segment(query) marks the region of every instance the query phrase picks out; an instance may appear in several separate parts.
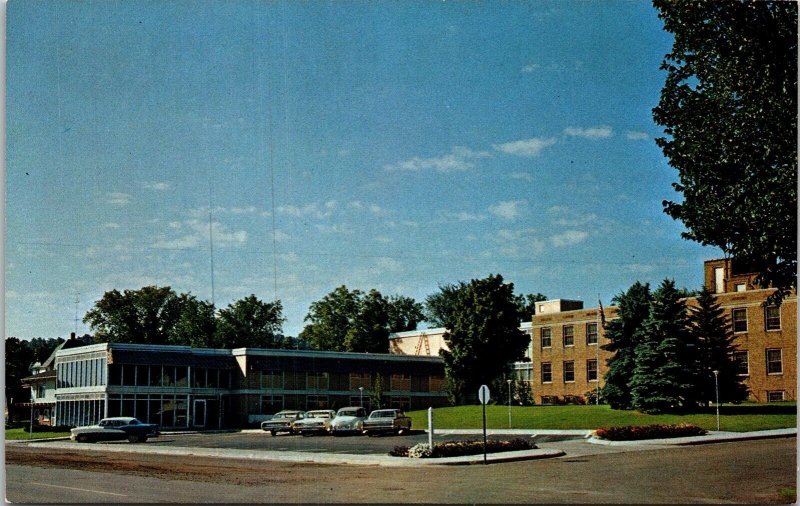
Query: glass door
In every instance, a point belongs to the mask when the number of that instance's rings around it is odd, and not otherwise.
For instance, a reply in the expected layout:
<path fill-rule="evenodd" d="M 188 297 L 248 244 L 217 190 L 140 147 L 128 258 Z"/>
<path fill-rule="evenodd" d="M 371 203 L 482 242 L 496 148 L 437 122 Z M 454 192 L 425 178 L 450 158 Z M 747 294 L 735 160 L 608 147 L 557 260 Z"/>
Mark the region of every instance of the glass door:
<path fill-rule="evenodd" d="M 199 400 L 195 399 L 193 406 L 193 427 L 206 427 L 206 400 Z"/>

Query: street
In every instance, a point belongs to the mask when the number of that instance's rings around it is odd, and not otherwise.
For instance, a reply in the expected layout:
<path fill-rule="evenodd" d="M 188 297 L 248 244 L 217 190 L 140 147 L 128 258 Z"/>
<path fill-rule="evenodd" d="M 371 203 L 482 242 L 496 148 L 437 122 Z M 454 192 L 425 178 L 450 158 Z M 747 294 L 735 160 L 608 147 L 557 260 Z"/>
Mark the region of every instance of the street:
<path fill-rule="evenodd" d="M 751 503 L 790 502 L 780 491 L 795 487 L 796 438 L 777 439 L 634 451 L 601 449 L 577 440 L 547 443 L 564 447 L 568 455 L 555 459 L 454 467 L 396 468 L 285 463 L 244 460 L 72 451 L 57 451 L 6 444 L 6 497 L 10 502 L 37 503 L 179 502 L 278 503 L 380 502 L 385 503 L 670 503 Z"/>

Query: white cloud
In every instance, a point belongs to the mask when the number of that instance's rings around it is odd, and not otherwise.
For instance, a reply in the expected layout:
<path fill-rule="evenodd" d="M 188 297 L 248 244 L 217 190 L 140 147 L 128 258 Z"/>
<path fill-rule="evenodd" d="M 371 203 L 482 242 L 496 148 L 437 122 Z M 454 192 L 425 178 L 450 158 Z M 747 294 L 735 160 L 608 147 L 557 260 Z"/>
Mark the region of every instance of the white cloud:
<path fill-rule="evenodd" d="M 510 175 L 512 179 L 528 181 L 529 182 L 533 182 L 533 178 L 530 174 L 522 172 L 515 172 Z"/>
<path fill-rule="evenodd" d="M 626 138 L 630 140 L 646 140 L 650 139 L 650 137 L 647 133 L 638 131 L 627 131 L 626 134 Z"/>
<path fill-rule="evenodd" d="M 280 230 L 275 230 L 274 235 L 276 242 L 284 242 L 288 241 L 291 237 L 287 234 L 284 232 Z"/>
<path fill-rule="evenodd" d="M 494 144 L 493 148 L 498 151 L 508 154 L 529 157 L 535 157 L 540 155 L 543 150 L 553 145 L 558 141 L 554 138 L 534 138 L 519 140 L 501 144 Z"/>
<path fill-rule="evenodd" d="M 171 183 L 167 182 L 159 181 L 152 181 L 150 182 L 145 182 L 141 183 L 142 187 L 146 189 L 157 191 L 165 191 L 171 189 Z"/>
<path fill-rule="evenodd" d="M 320 233 L 331 234 L 353 234 L 354 232 L 350 227 L 344 224 L 334 224 L 330 225 L 324 224 L 316 224 L 314 225 Z"/>
<path fill-rule="evenodd" d="M 521 70 L 522 73 L 531 73 L 535 71 L 536 70 L 541 68 L 541 64 L 529 64 L 524 66 L 523 66 Z"/>
<path fill-rule="evenodd" d="M 475 167 L 475 160 L 492 156 L 487 151 L 475 151 L 469 148 L 461 146 L 457 146 L 452 148 L 451 152 L 442 156 L 427 158 L 414 157 L 410 159 L 392 164 L 384 165 L 384 169 L 388 171 L 408 171 L 415 172 L 425 170 L 434 170 L 444 173 L 461 171 L 465 171 Z"/>
<path fill-rule="evenodd" d="M 598 222 L 598 216 L 593 213 L 581 213 L 565 206 L 552 206 L 547 209 L 548 214 L 552 216 L 552 222 L 555 224 L 567 227 L 578 227 Z"/>
<path fill-rule="evenodd" d="M 386 244 L 393 242 L 393 241 L 390 237 L 384 236 L 375 236 L 374 239 L 377 243 L 378 242 Z"/>
<path fill-rule="evenodd" d="M 586 128 L 568 127 L 564 129 L 564 135 L 575 137 L 580 137 L 590 139 L 610 138 L 613 134 L 613 130 L 610 126 L 602 125 Z"/>
<path fill-rule="evenodd" d="M 554 235 L 549 238 L 550 242 L 556 247 L 563 247 L 572 246 L 581 243 L 588 237 L 588 233 L 584 231 L 574 230 L 568 230 L 558 234 Z"/>
<path fill-rule="evenodd" d="M 444 211 L 440 211 L 439 214 L 442 218 L 448 220 L 452 220 L 464 222 L 475 221 L 483 221 L 487 219 L 487 215 L 472 213 L 464 211 L 456 212 Z"/>
<path fill-rule="evenodd" d="M 120 228 L 120 225 L 116 223 L 112 222 L 102 224 L 103 228 L 112 229 L 116 229 Z"/>
<path fill-rule="evenodd" d="M 399 261 L 390 257 L 380 257 L 375 260 L 376 267 L 385 271 L 397 272 L 403 270 L 403 264 Z"/>
<path fill-rule="evenodd" d="M 131 197 L 129 194 L 118 192 L 111 192 L 107 194 L 107 203 L 118 206 L 124 206 L 129 204 Z"/>
<path fill-rule="evenodd" d="M 318 219 L 322 219 L 330 217 L 334 208 L 336 207 L 336 201 L 329 201 L 321 206 L 316 202 L 307 204 L 303 206 L 287 205 L 278 206 L 275 211 L 279 214 L 286 215 L 298 218 L 312 217 Z"/>
<path fill-rule="evenodd" d="M 195 219 L 190 219 L 184 223 L 191 230 L 180 237 L 170 238 L 165 238 L 157 241 L 151 245 L 153 248 L 168 249 L 190 249 L 199 247 L 208 244 L 210 239 L 208 222 Z M 248 233 L 243 230 L 231 231 L 226 226 L 218 222 L 212 222 L 211 227 L 211 231 L 213 235 L 214 244 L 222 246 L 244 244 L 248 239 Z M 173 230 L 181 230 L 183 225 L 176 227 L 177 222 L 171 222 L 168 227 Z"/>
<path fill-rule="evenodd" d="M 526 204 L 526 200 L 518 200 L 514 201 L 502 201 L 489 207 L 489 212 L 497 216 L 507 220 L 513 220 L 520 217 Z"/>

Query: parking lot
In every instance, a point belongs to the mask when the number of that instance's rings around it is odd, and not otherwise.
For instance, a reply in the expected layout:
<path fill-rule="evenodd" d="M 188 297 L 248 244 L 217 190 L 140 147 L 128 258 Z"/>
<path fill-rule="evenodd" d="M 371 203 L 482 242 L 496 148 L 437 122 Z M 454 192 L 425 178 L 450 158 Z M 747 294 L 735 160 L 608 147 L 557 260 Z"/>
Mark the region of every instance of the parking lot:
<path fill-rule="evenodd" d="M 262 431 L 249 431 L 230 433 L 164 434 L 156 438 L 149 439 L 146 445 L 212 448 L 259 450 L 272 451 L 287 451 L 385 455 L 396 446 L 412 446 L 418 443 L 427 442 L 428 436 L 426 432 L 421 430 L 414 430 L 400 436 L 384 435 L 372 437 L 360 435 L 346 436 L 335 436 L 323 435 L 306 437 L 298 435 L 281 434 L 274 436 Z M 481 440 L 483 435 L 435 435 L 436 442 L 467 439 Z M 536 442 L 552 440 L 553 436 L 538 436 Z M 517 436 L 489 436 L 489 439 L 509 439 Z M 100 444 L 130 444 L 125 442 Z"/>

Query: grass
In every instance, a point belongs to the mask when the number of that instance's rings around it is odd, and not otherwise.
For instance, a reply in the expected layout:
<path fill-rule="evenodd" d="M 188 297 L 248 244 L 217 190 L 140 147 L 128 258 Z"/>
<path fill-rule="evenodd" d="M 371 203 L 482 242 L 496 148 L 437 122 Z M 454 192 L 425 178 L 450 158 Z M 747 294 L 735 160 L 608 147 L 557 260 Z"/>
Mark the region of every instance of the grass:
<path fill-rule="evenodd" d="M 22 428 L 5 429 L 5 440 L 11 440 L 38 439 L 46 438 L 69 437 L 71 432 L 35 432 L 31 435 Z"/>
<path fill-rule="evenodd" d="M 784 488 L 779 491 L 779 496 L 781 500 L 791 504 L 796 502 L 796 488 Z"/>
<path fill-rule="evenodd" d="M 613 410 L 605 405 L 565 405 L 561 406 L 511 406 L 512 429 L 596 429 L 602 427 L 659 424 L 693 424 L 708 430 L 716 430 L 715 407 L 706 408 L 689 414 L 668 414 L 650 415 L 635 411 Z M 720 406 L 720 427 L 722 431 L 742 432 L 797 427 L 796 402 L 786 403 L 724 405 Z M 434 427 L 442 429 L 482 429 L 482 406 L 456 406 L 434 409 Z M 508 406 L 488 405 L 486 409 L 487 429 L 508 429 Z M 427 428 L 427 410 L 408 412 L 414 428 Z"/>

